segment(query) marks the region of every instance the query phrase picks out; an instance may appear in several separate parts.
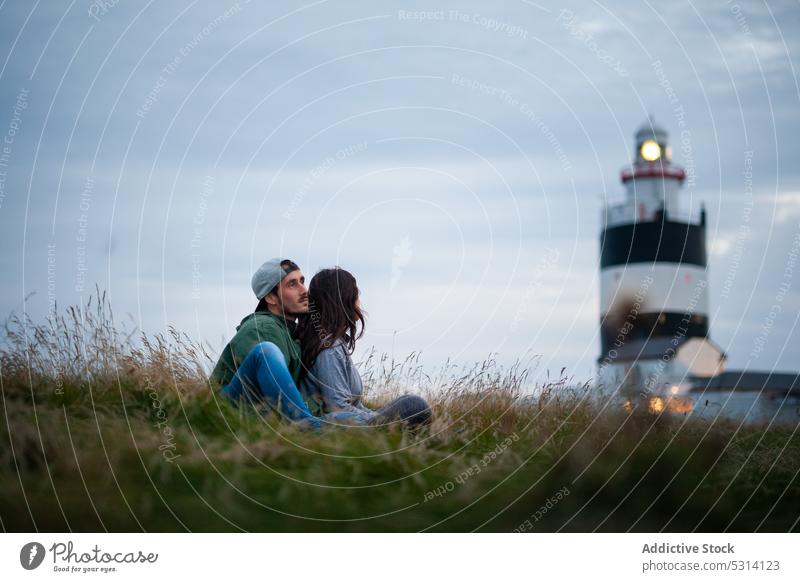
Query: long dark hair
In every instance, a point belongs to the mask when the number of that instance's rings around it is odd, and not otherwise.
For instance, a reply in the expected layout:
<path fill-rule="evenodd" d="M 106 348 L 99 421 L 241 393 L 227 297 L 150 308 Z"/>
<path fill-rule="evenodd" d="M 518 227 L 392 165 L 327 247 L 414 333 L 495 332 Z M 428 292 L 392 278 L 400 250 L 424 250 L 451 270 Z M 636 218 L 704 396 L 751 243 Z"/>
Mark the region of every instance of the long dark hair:
<path fill-rule="evenodd" d="M 364 334 L 365 320 L 364 314 L 357 304 L 359 291 L 355 277 L 347 271 L 338 267 L 321 270 L 311 279 L 308 292 L 309 300 L 309 313 L 301 318 L 297 332 L 297 336 L 301 343 L 301 357 L 304 371 L 307 371 L 321 351 L 332 346 L 339 339 L 343 340 L 348 353 L 352 354 L 355 348 L 355 342 Z"/>

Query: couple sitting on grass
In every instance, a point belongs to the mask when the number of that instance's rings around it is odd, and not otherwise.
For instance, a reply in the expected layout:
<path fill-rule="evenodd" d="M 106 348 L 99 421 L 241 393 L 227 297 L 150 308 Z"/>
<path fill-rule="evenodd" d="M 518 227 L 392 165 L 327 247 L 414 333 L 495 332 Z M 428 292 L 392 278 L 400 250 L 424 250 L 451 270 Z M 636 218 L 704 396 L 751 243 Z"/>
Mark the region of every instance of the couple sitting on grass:
<path fill-rule="evenodd" d="M 302 272 L 293 261 L 276 258 L 264 263 L 252 277 L 252 288 L 259 302 L 254 312 L 243 319 L 234 336 L 224 349 L 210 378 L 234 404 L 265 404 L 284 418 L 313 430 L 320 429 L 324 424 L 377 425 L 400 423 L 409 429 L 430 423 L 432 413 L 426 401 L 419 396 L 405 395 L 376 410 L 369 409 L 362 402 L 362 380 L 351 358 L 357 340 L 363 333 L 365 323 L 355 277 L 341 268 L 323 269 L 312 278 L 308 291 Z"/>

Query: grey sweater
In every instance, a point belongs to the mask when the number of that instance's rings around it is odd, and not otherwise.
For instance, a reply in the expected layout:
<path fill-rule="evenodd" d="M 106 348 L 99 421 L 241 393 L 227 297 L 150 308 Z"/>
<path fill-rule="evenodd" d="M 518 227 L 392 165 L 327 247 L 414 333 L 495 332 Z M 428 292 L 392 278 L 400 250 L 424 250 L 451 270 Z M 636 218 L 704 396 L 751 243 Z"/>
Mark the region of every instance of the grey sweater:
<path fill-rule="evenodd" d="M 321 351 L 301 382 L 300 389 L 306 398 L 314 401 L 320 405 L 323 413 L 329 413 L 339 411 L 353 412 L 366 417 L 372 417 L 375 413 L 363 405 L 362 401 L 363 391 L 363 384 L 360 376 L 343 342 L 340 338 L 331 347 Z"/>

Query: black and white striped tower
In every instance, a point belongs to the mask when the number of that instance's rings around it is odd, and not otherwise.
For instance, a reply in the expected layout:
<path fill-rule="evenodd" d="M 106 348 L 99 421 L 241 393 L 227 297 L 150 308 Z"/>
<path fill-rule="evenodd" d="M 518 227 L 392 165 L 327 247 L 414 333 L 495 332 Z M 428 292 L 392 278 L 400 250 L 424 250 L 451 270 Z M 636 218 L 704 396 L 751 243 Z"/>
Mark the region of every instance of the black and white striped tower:
<path fill-rule="evenodd" d="M 621 179 L 626 188 L 625 202 L 604 207 L 601 240 L 601 363 L 601 367 L 617 367 L 627 373 L 632 357 L 659 359 L 652 348 L 657 344 L 661 353 L 671 344 L 677 347 L 692 338 L 707 338 L 708 331 L 707 261 L 705 235 L 705 211 L 701 208 L 699 213 L 682 210 L 680 190 L 686 176 L 683 168 L 672 163 L 667 132 L 653 124 L 652 118 L 636 132 L 635 157 L 632 164 L 622 170 Z M 647 374 L 647 366 L 639 366 L 638 373 Z"/>

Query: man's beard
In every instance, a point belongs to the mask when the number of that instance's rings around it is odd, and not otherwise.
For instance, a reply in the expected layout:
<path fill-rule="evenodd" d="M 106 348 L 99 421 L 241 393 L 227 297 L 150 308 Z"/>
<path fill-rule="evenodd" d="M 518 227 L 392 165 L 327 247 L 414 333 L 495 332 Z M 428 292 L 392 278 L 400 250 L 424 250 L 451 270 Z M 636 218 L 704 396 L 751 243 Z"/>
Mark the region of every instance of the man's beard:
<path fill-rule="evenodd" d="M 296 319 L 303 316 L 308 314 L 308 308 L 303 311 L 297 311 L 289 310 L 284 308 L 283 313 L 284 317 L 289 318 Z"/>

